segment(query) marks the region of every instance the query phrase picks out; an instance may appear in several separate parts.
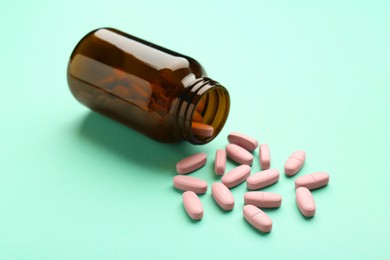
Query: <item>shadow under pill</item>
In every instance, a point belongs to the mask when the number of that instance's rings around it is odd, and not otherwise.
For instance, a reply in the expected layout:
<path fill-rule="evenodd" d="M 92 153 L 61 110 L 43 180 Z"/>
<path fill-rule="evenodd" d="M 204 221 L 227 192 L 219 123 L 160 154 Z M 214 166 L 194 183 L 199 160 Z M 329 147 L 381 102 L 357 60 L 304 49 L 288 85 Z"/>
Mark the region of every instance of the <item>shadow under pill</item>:
<path fill-rule="evenodd" d="M 251 229 L 258 234 L 261 234 L 259 235 L 266 237 L 264 236 L 269 236 L 270 234 L 271 232 L 272 234 L 272 230 L 269 232 L 263 232 L 259 230 L 254 227 L 244 219 L 243 220 L 246 224 L 247 227 Z"/>
<path fill-rule="evenodd" d="M 182 190 L 177 188 L 172 185 L 171 187 L 171 191 L 172 190 L 177 193 L 181 195 L 186 191 L 184 191 Z M 206 196 L 204 195 L 208 192 L 204 193 L 196 193 L 196 195 L 200 198 L 204 196 Z"/>
<path fill-rule="evenodd" d="M 274 212 L 280 210 L 280 207 L 274 208 L 263 208 L 263 207 L 260 209 L 266 213 L 269 212 L 269 213 Z"/>
<path fill-rule="evenodd" d="M 302 217 L 307 221 L 312 221 L 314 219 L 315 215 L 311 217 L 307 217 L 301 214 Z"/>
<path fill-rule="evenodd" d="M 182 204 L 181 202 L 179 211 L 181 211 L 184 219 L 185 217 L 190 223 L 197 224 L 202 221 L 202 220 L 204 216 L 201 219 L 197 220 L 192 219 L 187 213 L 183 205 L 183 202 Z"/>
<path fill-rule="evenodd" d="M 222 209 L 214 199 L 211 194 L 209 197 L 209 199 L 213 201 L 212 203 L 216 204 L 215 205 L 215 207 L 217 207 L 219 211 L 220 212 L 224 214 L 231 214 L 237 206 L 238 205 L 234 205 L 234 208 L 231 210 L 226 210 Z"/>
<path fill-rule="evenodd" d="M 90 142 L 114 154 L 118 157 L 135 164 L 139 164 L 140 166 L 158 171 L 172 169 L 172 171 L 164 171 L 170 173 L 175 172 L 175 164 L 184 157 L 191 154 L 195 153 L 196 149 L 190 144 L 186 142 L 170 143 L 161 143 L 141 134 L 134 130 L 113 120 L 92 111 L 86 115 L 81 124 L 79 130 L 79 134 L 83 140 Z"/>

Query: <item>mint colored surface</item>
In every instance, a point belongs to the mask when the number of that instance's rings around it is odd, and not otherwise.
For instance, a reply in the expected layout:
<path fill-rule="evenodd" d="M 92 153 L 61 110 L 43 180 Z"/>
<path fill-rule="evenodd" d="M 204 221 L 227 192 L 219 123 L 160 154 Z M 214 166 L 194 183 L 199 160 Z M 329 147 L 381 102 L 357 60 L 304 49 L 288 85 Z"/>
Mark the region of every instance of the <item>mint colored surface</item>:
<path fill-rule="evenodd" d="M 1 38 L 0 81 L 1 91 L 0 112 L 0 259 L 389 259 L 390 212 L 389 208 L 390 188 L 390 1 L 384 1 L 159 1 L 18 1 L 2 0 L 0 4 Z M 232 101 L 231 113 L 224 129 L 215 141 L 203 146 L 193 146 L 187 143 L 162 144 L 149 139 L 80 105 L 69 92 L 65 76 L 69 55 L 80 38 L 93 29 L 104 26 L 113 27 L 193 57 L 202 63 L 212 78 L 219 81 L 229 89 Z M 262 234 L 249 226 L 242 216 L 244 184 L 232 189 L 236 202 L 234 210 L 226 213 L 219 209 L 210 194 L 210 184 L 221 179 L 213 174 L 214 150 L 225 147 L 229 131 L 239 131 L 257 138 L 262 143 L 268 143 L 271 150 L 272 167 L 282 171 L 285 160 L 296 149 L 307 151 L 307 163 L 297 176 L 288 179 L 282 174 L 278 183 L 263 190 L 279 193 L 283 196 L 282 208 L 265 211 L 274 220 L 271 234 Z M 191 175 L 209 182 L 209 191 L 201 197 L 205 211 L 205 217 L 199 222 L 190 221 L 182 207 L 181 194 L 171 186 L 176 162 L 185 156 L 202 151 L 208 154 L 208 165 Z M 294 180 L 298 177 L 315 171 L 328 171 L 332 179 L 327 187 L 313 192 L 317 205 L 317 215 L 311 219 L 303 218 L 295 205 Z M 251 172 L 259 171 L 259 163 L 256 159 Z M 229 162 L 227 168 L 232 169 L 236 164 Z"/>

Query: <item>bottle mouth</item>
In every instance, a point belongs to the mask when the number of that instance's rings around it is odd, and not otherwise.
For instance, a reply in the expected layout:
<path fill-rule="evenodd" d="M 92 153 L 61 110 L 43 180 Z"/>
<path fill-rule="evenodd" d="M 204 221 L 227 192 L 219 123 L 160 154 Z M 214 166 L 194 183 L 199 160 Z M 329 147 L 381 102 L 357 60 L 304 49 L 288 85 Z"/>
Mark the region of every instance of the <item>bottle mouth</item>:
<path fill-rule="evenodd" d="M 204 77 L 198 79 L 188 87 L 181 97 L 176 110 L 175 122 L 177 127 L 178 133 L 183 139 L 193 144 L 205 144 L 213 140 L 221 131 L 227 119 L 230 108 L 230 98 L 227 89 L 215 81 Z"/>

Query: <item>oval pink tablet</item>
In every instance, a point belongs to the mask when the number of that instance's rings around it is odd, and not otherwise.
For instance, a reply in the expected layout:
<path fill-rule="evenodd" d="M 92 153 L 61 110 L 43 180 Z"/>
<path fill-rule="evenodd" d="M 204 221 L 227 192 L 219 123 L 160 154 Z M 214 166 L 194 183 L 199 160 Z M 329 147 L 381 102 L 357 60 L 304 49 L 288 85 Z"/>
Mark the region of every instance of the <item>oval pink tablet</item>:
<path fill-rule="evenodd" d="M 270 168 L 270 152 L 268 144 L 261 144 L 259 147 L 259 157 L 261 169 L 265 170 Z"/>
<path fill-rule="evenodd" d="M 263 232 L 270 232 L 272 228 L 272 221 L 270 217 L 268 215 L 258 208 L 252 205 L 245 205 L 243 208 L 243 214 L 245 219 L 254 227 L 259 230 Z"/>
<path fill-rule="evenodd" d="M 282 202 L 282 196 L 278 194 L 269 192 L 260 192 L 255 191 L 251 192 L 246 192 L 244 195 L 244 203 L 247 204 L 253 205 L 260 208 L 273 208 L 280 207 Z"/>
<path fill-rule="evenodd" d="M 303 187 L 300 187 L 296 189 L 296 199 L 297 205 L 299 209 L 302 214 L 303 215 L 307 217 L 311 217 L 315 215 L 316 209 L 316 205 L 313 197 L 311 193 L 307 188 Z"/>
<path fill-rule="evenodd" d="M 199 198 L 194 192 L 190 191 L 187 191 L 183 193 L 183 201 L 184 207 L 189 217 L 195 220 L 198 220 L 202 218 L 204 213 L 203 208 L 203 206 Z"/>
<path fill-rule="evenodd" d="M 207 190 L 207 182 L 197 178 L 189 176 L 182 175 L 178 175 L 173 178 L 173 181 L 174 187 L 183 191 L 192 191 L 199 194 L 204 194 Z"/>
<path fill-rule="evenodd" d="M 192 132 L 195 136 L 196 135 L 203 137 L 210 137 L 212 136 L 214 132 L 214 128 L 210 125 L 202 123 L 196 122 L 192 122 Z"/>
<path fill-rule="evenodd" d="M 295 188 L 304 187 L 305 187 L 310 190 L 316 189 L 324 186 L 328 184 L 329 180 L 329 174 L 325 172 L 316 172 L 311 174 L 305 175 L 300 177 L 295 180 Z"/>
<path fill-rule="evenodd" d="M 238 145 L 239 146 L 247 150 L 252 152 L 253 151 L 257 148 L 258 144 L 258 141 L 255 139 L 251 137 L 241 133 L 236 132 L 232 132 L 228 135 L 228 139 L 229 143 Z"/>
<path fill-rule="evenodd" d="M 225 171 L 226 167 L 226 151 L 223 149 L 219 149 L 216 151 L 215 164 L 215 171 L 216 175 L 223 175 Z"/>
<path fill-rule="evenodd" d="M 251 176 L 247 179 L 247 188 L 251 190 L 254 190 L 262 188 L 273 184 L 279 180 L 279 171 L 275 169 L 270 169 L 262 171 L 261 171 Z"/>
<path fill-rule="evenodd" d="M 252 165 L 253 159 L 253 155 L 245 149 L 235 144 L 228 144 L 226 147 L 226 152 L 228 157 L 234 161 L 240 164 Z"/>
<path fill-rule="evenodd" d="M 231 192 L 223 183 L 218 182 L 213 184 L 212 185 L 212 195 L 217 204 L 223 209 L 226 210 L 232 210 L 234 206 L 234 198 Z"/>
<path fill-rule="evenodd" d="M 286 175 L 291 176 L 295 175 L 303 166 L 305 161 L 306 155 L 304 151 L 295 151 L 295 152 L 291 154 L 291 155 L 287 160 L 285 164 L 284 169 Z"/>
<path fill-rule="evenodd" d="M 236 186 L 243 182 L 249 177 L 251 168 L 247 165 L 241 165 L 233 169 L 224 175 L 221 180 L 224 185 L 229 188 L 235 187 Z"/>
<path fill-rule="evenodd" d="M 204 153 L 199 153 L 192 155 L 185 158 L 180 161 L 176 164 L 176 169 L 179 174 L 187 174 L 196 170 L 200 168 L 206 164 L 207 158 L 206 154 Z"/>

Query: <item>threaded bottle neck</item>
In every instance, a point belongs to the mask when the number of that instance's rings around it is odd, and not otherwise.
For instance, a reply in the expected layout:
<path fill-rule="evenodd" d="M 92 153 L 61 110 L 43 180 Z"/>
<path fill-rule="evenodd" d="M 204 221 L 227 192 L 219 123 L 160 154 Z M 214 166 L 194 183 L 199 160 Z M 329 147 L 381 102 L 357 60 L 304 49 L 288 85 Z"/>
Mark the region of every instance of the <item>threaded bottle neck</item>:
<path fill-rule="evenodd" d="M 177 102 L 173 115 L 173 121 L 174 129 L 181 138 L 193 144 L 206 144 L 215 138 L 222 129 L 227 119 L 230 107 L 230 99 L 227 89 L 217 82 L 207 77 L 202 77 L 196 79 L 188 84 L 187 86 L 179 96 Z M 213 128 L 212 134 L 208 135 L 199 135 L 193 130 L 192 126 L 194 122 L 204 124 Z"/>

